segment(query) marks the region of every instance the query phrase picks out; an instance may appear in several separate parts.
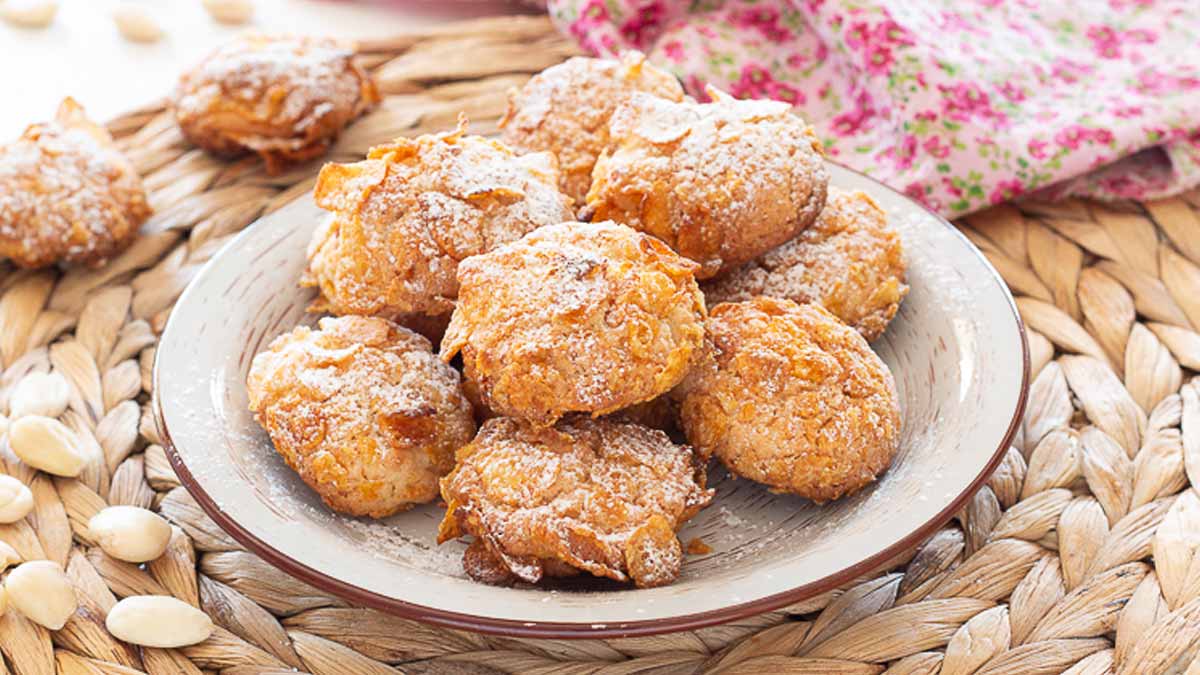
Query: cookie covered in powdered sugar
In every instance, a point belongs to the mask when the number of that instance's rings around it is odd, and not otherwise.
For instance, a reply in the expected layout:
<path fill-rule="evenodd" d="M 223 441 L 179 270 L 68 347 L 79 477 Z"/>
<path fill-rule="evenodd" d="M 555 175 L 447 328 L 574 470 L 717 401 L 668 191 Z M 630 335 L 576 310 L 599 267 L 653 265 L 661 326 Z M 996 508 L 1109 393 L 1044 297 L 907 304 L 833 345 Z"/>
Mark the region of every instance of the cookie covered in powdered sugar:
<path fill-rule="evenodd" d="M 597 419 L 576 416 L 547 429 L 509 418 L 495 418 L 485 423 L 474 440 L 458 452 L 455 470 L 441 481 L 441 492 L 448 509 L 439 531 L 439 543 L 469 534 L 477 538 L 464 554 L 464 568 L 474 579 L 494 584 L 509 584 L 518 580 L 535 583 L 546 577 L 588 573 L 651 588 L 673 582 L 679 574 L 684 554 L 675 533 L 678 528 L 713 499 L 713 491 L 706 488 L 705 461 L 685 446 L 673 444 L 664 433 L 613 418 Z"/>
<path fill-rule="evenodd" d="M 345 126 L 381 100 L 371 77 L 354 61 L 354 52 L 348 45 L 329 39 L 283 36 L 248 35 L 223 45 L 182 76 L 169 102 L 182 132 L 193 143 L 219 156 L 232 156 L 250 150 L 264 159 L 268 173 L 280 173 L 293 163 L 309 160 L 324 154 Z"/>
<path fill-rule="evenodd" d="M 387 320 L 371 317 L 324 317 L 316 330 L 301 326 L 278 337 L 253 360 L 247 382 L 249 408 L 288 465 L 334 510 L 356 516 L 384 517 L 438 497 L 438 479 L 452 469 L 455 451 L 471 439 L 476 427 L 457 372 L 437 359 L 427 339 Z"/>
<path fill-rule="evenodd" d="M 107 130 L 89 120 L 74 99 L 64 99 L 53 121 L 29 126 L 18 140 L 0 147 L 0 258 L 8 258 L 20 267 L 37 268 L 60 262 L 99 266 L 128 246 L 151 211 L 140 176 L 129 160 L 117 148 Z"/>
<path fill-rule="evenodd" d="M 688 441 L 699 451 L 716 455 L 733 474 L 767 485 L 772 491 L 796 494 L 820 503 L 854 493 L 870 483 L 889 466 L 898 449 L 901 427 L 898 399 L 892 373 L 860 334 L 816 303 L 799 305 L 789 300 L 760 297 L 744 302 L 718 304 L 709 311 L 706 354 L 673 394 L 681 400 L 680 421 Z"/>
<path fill-rule="evenodd" d="M 828 178 L 819 141 L 810 126 L 793 114 L 789 105 L 777 101 L 737 100 L 710 86 L 711 103 L 677 102 L 635 93 L 613 113 L 609 124 L 610 146 L 595 164 L 592 184 L 586 198 L 586 210 L 594 219 L 609 219 L 657 237 L 684 256 L 701 264 L 697 278 L 710 278 L 750 261 L 809 227 L 825 204 Z"/>
<path fill-rule="evenodd" d="M 608 121 L 614 109 L 636 91 L 673 101 L 683 101 L 684 91 L 674 76 L 649 64 L 641 53 L 632 51 L 623 53 L 619 60 L 599 58 L 574 57 L 534 75 L 523 87 L 509 91 L 507 112 L 500 122 L 504 141 L 521 152 L 549 151 L 557 156 L 562 172 L 560 183 L 562 190 L 575 201 L 581 203 L 589 188 L 594 164 L 609 142 Z"/>
<path fill-rule="evenodd" d="M 814 224 L 789 241 L 704 287 L 707 304 L 744 301 L 760 295 L 787 299 L 798 303 L 817 302 L 871 341 L 883 334 L 907 294 L 906 271 L 900 234 L 889 223 L 885 212 L 866 194 L 860 191 L 843 191 L 831 188 L 827 203 Z"/>
<path fill-rule="evenodd" d="M 315 190 L 315 202 L 333 215 L 317 229 L 310 244 L 308 273 L 302 283 L 319 287 L 321 295 L 314 308 L 340 314 L 374 315 L 412 324 L 413 315 L 446 316 L 453 310 L 458 291 L 457 270 L 461 261 L 517 239 L 542 226 L 571 219 L 570 201 L 557 190 L 559 175 L 554 157 L 546 152 L 518 156 L 500 141 L 467 134 L 465 119 L 460 119 L 457 129 L 447 132 L 397 140 L 371 149 L 364 161 L 348 164 L 328 163 L 321 171 Z"/>
<path fill-rule="evenodd" d="M 465 377 L 476 385 L 482 402 L 494 413 L 548 426 L 567 413 L 607 414 L 652 399 L 674 387 L 686 373 L 703 342 L 704 302 L 693 273 L 697 266 L 652 237 L 610 222 L 590 223 L 568 222 L 541 228 L 515 242 L 463 261 L 458 267 L 459 298 L 441 346 L 442 359 L 449 360 L 461 350 Z"/>

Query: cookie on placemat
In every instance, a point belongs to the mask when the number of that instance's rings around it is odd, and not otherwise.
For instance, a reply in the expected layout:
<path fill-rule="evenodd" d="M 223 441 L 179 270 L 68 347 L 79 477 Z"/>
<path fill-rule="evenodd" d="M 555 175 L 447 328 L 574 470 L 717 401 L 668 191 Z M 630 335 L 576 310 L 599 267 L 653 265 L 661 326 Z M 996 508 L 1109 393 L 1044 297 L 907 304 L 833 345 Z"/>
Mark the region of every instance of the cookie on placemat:
<path fill-rule="evenodd" d="M 20 267 L 35 268 L 62 262 L 98 266 L 128 246 L 151 211 L 140 177 L 130 161 L 119 152 L 107 130 L 89 120 L 74 99 L 64 99 L 53 122 L 31 125 L 17 141 L 0 147 L 0 258 L 9 258 Z"/>
<path fill-rule="evenodd" d="M 255 35 L 243 37 L 222 46 L 182 76 L 170 101 L 179 126 L 189 141 L 217 155 L 228 156 L 251 150 L 263 158 L 269 173 L 281 173 L 289 163 L 304 161 L 323 155 L 346 125 L 381 100 L 369 75 L 355 63 L 352 49 L 332 39 Z"/>

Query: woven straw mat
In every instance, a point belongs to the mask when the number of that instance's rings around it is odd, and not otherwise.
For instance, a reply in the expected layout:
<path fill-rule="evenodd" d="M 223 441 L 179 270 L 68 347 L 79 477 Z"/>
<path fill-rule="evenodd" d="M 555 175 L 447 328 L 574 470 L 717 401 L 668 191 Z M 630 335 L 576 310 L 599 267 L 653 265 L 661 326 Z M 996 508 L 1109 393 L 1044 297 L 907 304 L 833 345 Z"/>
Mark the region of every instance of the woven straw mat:
<path fill-rule="evenodd" d="M 161 103 L 119 118 L 109 126 L 144 176 L 156 214 L 130 249 L 100 270 L 22 272 L 0 265 L 0 400 L 29 371 L 58 370 L 74 389 L 63 421 L 104 452 L 105 463 L 72 480 L 37 474 L 0 449 L 0 467 L 29 484 L 37 505 L 27 520 L 0 527 L 0 537 L 27 559 L 47 558 L 64 564 L 77 591 L 80 608 L 64 629 L 51 634 L 10 610 L 0 618 L 0 673 L 313 673 L 318 675 L 404 673 L 656 674 L 661 673 L 1005 674 L 1200 673 L 1200 379 L 1200 251 L 1200 192 L 1150 204 L 1028 203 L 997 207 L 958 224 L 1008 280 L 1028 327 L 1034 377 L 1025 422 L 995 475 L 952 522 L 888 568 L 792 607 L 721 626 L 655 637 L 574 641 L 499 638 L 434 627 L 351 606 L 283 574 L 244 550 L 206 517 L 173 475 L 146 408 L 156 337 L 183 287 L 223 243 L 252 221 L 310 190 L 320 161 L 279 177 L 266 177 L 256 159 L 222 162 L 188 146 Z M 387 98 L 382 106 L 347 131 L 327 159 L 352 160 L 380 140 L 448 128 L 462 109 L 478 134 L 494 131 L 508 88 L 574 52 L 543 17 L 511 17 L 468 22 L 361 46 Z M 103 618 L 116 599 L 135 594 L 169 594 L 204 609 L 219 627 L 207 642 L 178 650 L 136 649 L 108 635 Z M 166 556 L 141 568 L 106 557 L 86 536 L 89 517 L 109 503 L 152 507 L 178 526 Z"/>

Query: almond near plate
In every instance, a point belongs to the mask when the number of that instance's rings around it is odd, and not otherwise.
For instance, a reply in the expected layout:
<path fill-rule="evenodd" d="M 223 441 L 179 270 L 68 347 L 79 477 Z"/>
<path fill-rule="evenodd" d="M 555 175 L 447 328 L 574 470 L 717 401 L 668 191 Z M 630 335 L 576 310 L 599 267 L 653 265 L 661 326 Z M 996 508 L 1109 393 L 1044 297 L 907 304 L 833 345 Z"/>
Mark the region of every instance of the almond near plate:
<path fill-rule="evenodd" d="M 306 196 L 245 229 L 203 268 L 177 302 L 159 343 L 154 371 L 154 406 L 160 437 L 182 482 L 212 519 L 248 549 L 291 575 L 354 603 L 440 625 L 489 633 L 550 638 L 591 638 L 664 633 L 722 623 L 796 603 L 866 573 L 905 552 L 948 520 L 985 481 L 1008 447 L 1023 414 L 1028 385 L 1028 352 L 1022 325 L 1007 287 L 982 255 L 947 221 L 871 179 L 830 163 L 833 186 L 867 191 L 887 212 L 903 238 L 911 291 L 885 335 L 873 344 L 895 375 L 903 419 L 902 445 L 893 466 L 874 485 L 849 498 L 819 506 L 794 496 L 776 495 L 715 468 L 710 481 L 718 498 L 678 533 L 682 543 L 698 537 L 711 550 L 687 556 L 680 580 L 664 588 L 636 589 L 602 583 L 570 583 L 544 588 L 498 588 L 471 581 L 461 569 L 462 542 L 435 545 L 435 533 L 444 508 L 434 503 L 381 521 L 351 518 L 332 513 L 284 463 L 247 410 L 245 379 L 252 357 L 280 333 L 317 318 L 304 313 L 313 292 L 295 285 L 305 265 L 305 247 L 323 213 Z"/>

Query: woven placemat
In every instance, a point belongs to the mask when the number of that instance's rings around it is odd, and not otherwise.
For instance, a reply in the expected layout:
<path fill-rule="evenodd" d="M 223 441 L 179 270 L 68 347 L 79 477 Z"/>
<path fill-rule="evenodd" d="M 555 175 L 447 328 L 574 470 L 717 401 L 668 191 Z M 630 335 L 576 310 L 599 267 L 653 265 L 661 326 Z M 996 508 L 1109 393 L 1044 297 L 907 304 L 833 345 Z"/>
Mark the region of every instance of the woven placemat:
<path fill-rule="evenodd" d="M 1191 379 L 1200 362 L 1200 193 L 1148 204 L 1032 203 L 998 207 L 958 223 L 1010 282 L 1027 323 L 1035 375 L 1024 425 L 998 471 L 956 519 L 890 568 L 798 605 L 735 623 L 658 637 L 581 641 L 507 639 L 438 628 L 354 607 L 289 577 L 247 552 L 206 518 L 172 473 L 146 407 L 156 338 L 173 303 L 200 266 L 244 225 L 310 190 L 319 162 L 270 178 L 256 160 L 221 162 L 187 145 L 168 114 L 158 105 L 117 119 L 109 125 L 144 176 L 156 214 L 131 249 L 100 270 L 22 272 L 0 266 L 0 399 L 27 372 L 54 368 L 66 376 L 73 389 L 65 422 L 104 452 L 105 464 L 77 479 L 55 479 L 21 466 L 5 447 L 0 464 L 32 487 L 37 507 L 26 521 L 0 526 L 0 537 L 28 559 L 47 558 L 63 563 L 79 594 L 80 609 L 63 630 L 51 634 L 10 610 L 0 618 L 0 674 L 101 673 L 467 673 L 749 673 L 1136 674 L 1200 672 L 1200 382 Z M 451 25 L 363 46 L 387 101 L 346 133 L 329 159 L 349 160 L 390 137 L 444 129 L 465 109 L 477 133 L 493 131 L 507 88 L 574 52 L 543 18 L 509 17 Z M 103 618 L 116 599 L 133 594 L 169 594 L 200 607 L 220 626 L 208 642 L 179 650 L 133 649 L 108 635 Z M 87 519 L 108 503 L 153 507 L 179 527 L 166 556 L 142 568 L 108 558 L 86 538 Z"/>

